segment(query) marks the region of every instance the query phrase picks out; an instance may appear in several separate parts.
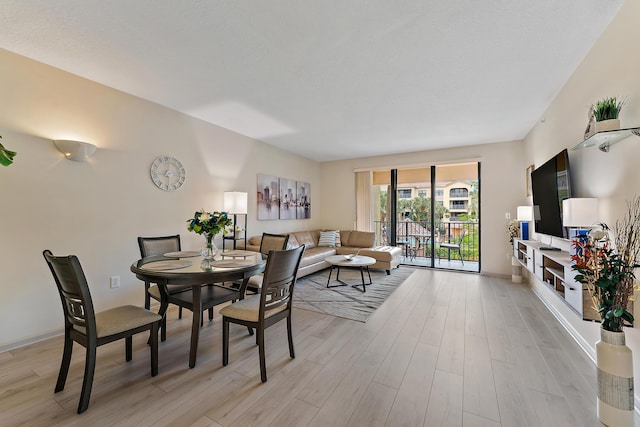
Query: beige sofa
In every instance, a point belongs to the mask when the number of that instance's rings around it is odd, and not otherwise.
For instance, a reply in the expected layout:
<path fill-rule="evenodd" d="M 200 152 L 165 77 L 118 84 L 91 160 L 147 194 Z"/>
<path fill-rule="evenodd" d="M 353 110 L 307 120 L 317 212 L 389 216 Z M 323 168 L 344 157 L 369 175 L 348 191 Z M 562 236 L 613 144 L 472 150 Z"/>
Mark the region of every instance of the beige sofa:
<path fill-rule="evenodd" d="M 399 266 L 402 253 L 401 248 L 386 246 L 375 246 L 375 233 L 359 231 L 340 231 L 340 246 L 333 247 L 325 246 L 319 246 L 320 230 L 302 231 L 289 233 L 289 247 L 295 247 L 305 245 L 305 251 L 299 267 L 298 278 L 332 266 L 324 260 L 329 256 L 357 253 L 376 259 L 376 263 L 370 268 L 383 269 L 390 275 L 392 268 Z M 261 236 L 252 236 L 247 243 L 247 250 L 259 251 Z"/>

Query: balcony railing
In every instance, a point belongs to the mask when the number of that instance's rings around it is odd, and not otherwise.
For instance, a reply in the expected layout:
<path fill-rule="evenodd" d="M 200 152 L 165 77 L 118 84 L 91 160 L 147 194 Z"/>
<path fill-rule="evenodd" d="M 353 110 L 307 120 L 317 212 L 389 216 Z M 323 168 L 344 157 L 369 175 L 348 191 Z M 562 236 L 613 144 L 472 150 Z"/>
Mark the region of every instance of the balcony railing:
<path fill-rule="evenodd" d="M 435 258 L 442 259 L 459 259 L 462 254 L 462 261 L 479 261 L 479 223 L 471 221 L 436 222 L 433 234 L 429 222 L 421 222 L 402 220 L 397 223 L 395 246 L 402 247 L 406 257 L 430 258 L 435 245 Z M 376 241 L 383 245 L 391 245 L 390 221 L 374 221 L 374 230 L 376 234 Z M 460 244 L 460 251 L 439 247 L 443 243 L 451 243 Z M 464 235 L 461 242 L 460 240 L 464 230 Z"/>

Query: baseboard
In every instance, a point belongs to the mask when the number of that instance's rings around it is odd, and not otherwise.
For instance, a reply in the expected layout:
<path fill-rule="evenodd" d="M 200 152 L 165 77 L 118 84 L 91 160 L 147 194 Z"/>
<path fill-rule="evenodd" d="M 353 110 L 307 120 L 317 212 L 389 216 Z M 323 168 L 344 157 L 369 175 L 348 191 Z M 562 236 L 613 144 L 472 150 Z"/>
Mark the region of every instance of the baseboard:
<path fill-rule="evenodd" d="M 2 353 L 26 346 L 48 339 L 58 336 L 63 334 L 64 330 L 60 328 L 45 333 L 40 335 L 23 339 L 6 344 L 0 345 L 0 353 Z M 153 301 L 150 306 L 151 311 L 157 312 L 159 308 L 159 303 Z"/>
<path fill-rule="evenodd" d="M 17 341 L 0 346 L 0 353 L 2 353 L 33 344 L 53 337 L 58 336 L 63 334 L 63 329 L 61 328 L 46 333 L 44 334 L 28 338 Z"/>

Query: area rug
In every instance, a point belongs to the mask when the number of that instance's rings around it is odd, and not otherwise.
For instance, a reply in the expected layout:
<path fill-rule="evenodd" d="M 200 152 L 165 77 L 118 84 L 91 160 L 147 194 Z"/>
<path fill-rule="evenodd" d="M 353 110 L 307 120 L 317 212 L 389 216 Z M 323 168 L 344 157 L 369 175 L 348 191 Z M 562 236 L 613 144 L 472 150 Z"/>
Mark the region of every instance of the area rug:
<path fill-rule="evenodd" d="M 351 286 L 346 286 L 326 288 L 329 273 L 328 269 L 298 279 L 294 293 L 294 307 L 323 313 L 339 317 L 365 322 L 374 312 L 416 269 L 410 267 L 403 266 L 392 270 L 390 276 L 383 270 L 371 270 L 372 285 L 367 285 L 365 293 Z M 360 269 L 352 269 L 342 268 L 340 272 L 340 280 L 350 284 L 357 284 L 361 290 L 361 282 Z M 331 281 L 331 285 L 339 284 L 335 279 L 337 270 L 333 270 Z M 365 270 L 365 281 L 369 280 Z"/>

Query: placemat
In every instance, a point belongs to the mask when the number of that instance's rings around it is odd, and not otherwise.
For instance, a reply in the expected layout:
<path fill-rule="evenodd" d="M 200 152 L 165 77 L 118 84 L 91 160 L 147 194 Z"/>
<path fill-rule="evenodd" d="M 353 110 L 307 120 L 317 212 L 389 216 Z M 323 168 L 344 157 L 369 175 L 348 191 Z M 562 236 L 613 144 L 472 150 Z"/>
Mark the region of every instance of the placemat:
<path fill-rule="evenodd" d="M 240 250 L 230 250 L 228 251 L 224 251 L 220 253 L 221 256 L 226 257 L 239 257 L 254 256 L 258 254 L 259 253 L 254 251 Z"/>
<path fill-rule="evenodd" d="M 178 260 L 166 260 L 162 261 L 158 261 L 149 263 L 142 266 L 143 269 L 154 270 L 165 270 L 178 269 L 188 267 L 192 265 L 192 261 Z"/>
<path fill-rule="evenodd" d="M 220 260 L 212 262 L 212 267 L 221 268 L 234 268 L 250 266 L 256 263 L 252 260 L 239 260 L 234 259 L 230 260 Z"/>
<path fill-rule="evenodd" d="M 169 252 L 162 255 L 166 257 L 177 258 L 181 258 L 196 257 L 201 255 L 201 251 L 178 251 L 174 252 Z"/>

